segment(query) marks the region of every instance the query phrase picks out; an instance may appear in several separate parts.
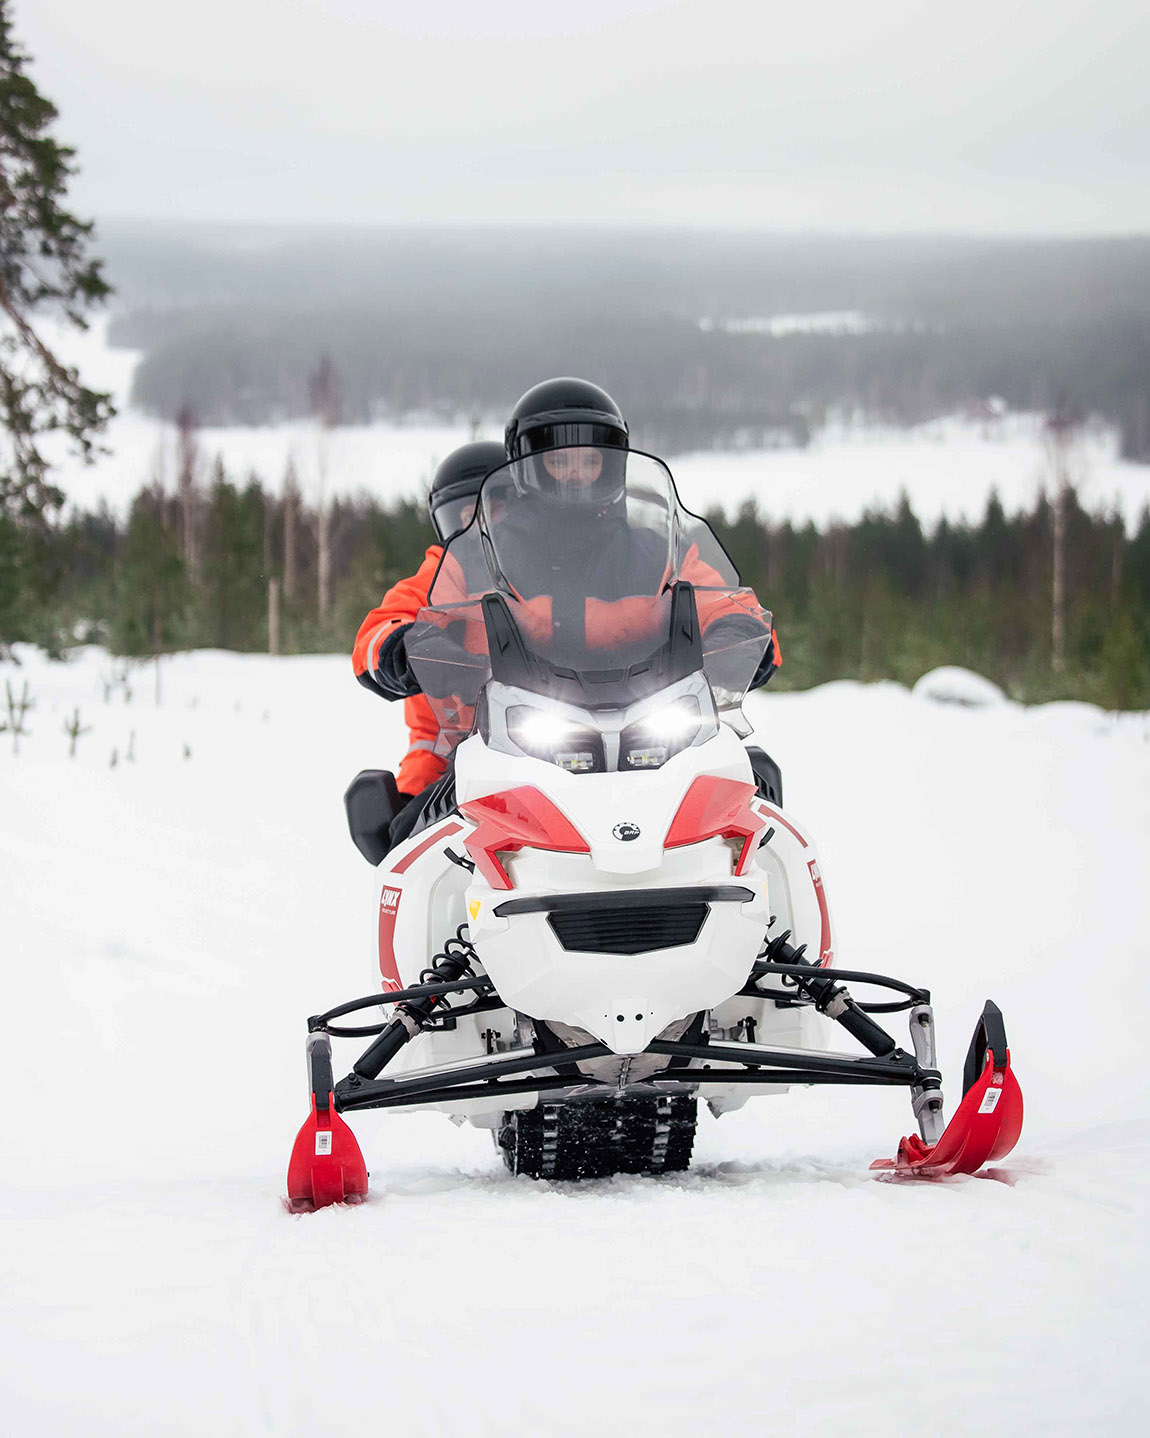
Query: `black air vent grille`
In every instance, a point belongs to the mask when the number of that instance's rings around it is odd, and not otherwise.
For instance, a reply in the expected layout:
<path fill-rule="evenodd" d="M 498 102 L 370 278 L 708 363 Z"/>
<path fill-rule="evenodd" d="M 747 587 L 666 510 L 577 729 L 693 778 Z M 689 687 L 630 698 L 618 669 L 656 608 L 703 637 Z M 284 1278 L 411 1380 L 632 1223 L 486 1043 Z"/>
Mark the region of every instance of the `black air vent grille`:
<path fill-rule="evenodd" d="M 552 912 L 548 920 L 564 950 L 630 955 L 694 943 L 708 914 L 708 904 L 700 902 L 672 905 L 626 906 Z"/>

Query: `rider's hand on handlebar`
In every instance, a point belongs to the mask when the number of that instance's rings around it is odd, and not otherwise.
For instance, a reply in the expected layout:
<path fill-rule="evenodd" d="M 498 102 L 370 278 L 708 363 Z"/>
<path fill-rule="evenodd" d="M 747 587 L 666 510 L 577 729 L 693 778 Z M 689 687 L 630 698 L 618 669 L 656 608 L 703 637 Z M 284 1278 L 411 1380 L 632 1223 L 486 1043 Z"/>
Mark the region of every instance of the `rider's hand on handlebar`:
<path fill-rule="evenodd" d="M 388 699 L 400 699 L 413 696 L 421 692 L 419 685 L 411 669 L 406 652 L 406 633 L 413 626 L 409 623 L 399 626 L 390 633 L 382 643 L 373 676 L 378 686 Z"/>

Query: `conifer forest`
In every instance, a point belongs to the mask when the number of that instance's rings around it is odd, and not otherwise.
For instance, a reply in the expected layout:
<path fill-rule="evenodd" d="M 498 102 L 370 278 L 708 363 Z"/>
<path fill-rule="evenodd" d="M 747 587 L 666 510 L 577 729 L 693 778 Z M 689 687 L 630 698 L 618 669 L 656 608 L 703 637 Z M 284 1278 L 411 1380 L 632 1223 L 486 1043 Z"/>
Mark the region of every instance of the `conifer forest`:
<path fill-rule="evenodd" d="M 988 676 L 1020 701 L 1078 698 L 1116 709 L 1150 706 L 1150 515 L 1130 534 L 1118 517 L 1085 512 L 1070 490 L 1064 495 L 1065 603 L 1063 654 L 1054 653 L 1051 597 L 1056 505 L 1043 498 L 1029 511 L 1010 517 L 993 495 L 979 524 L 942 523 L 926 531 L 905 499 L 891 512 L 868 512 L 855 524 L 770 523 L 749 503 L 733 518 L 717 510 L 708 516 L 742 574 L 775 616 L 785 661 L 772 686 L 794 690 L 837 679 L 896 680 L 909 685 L 936 665 L 958 664 Z M 273 486 L 263 476 L 231 476 L 218 462 L 207 484 L 141 488 L 125 517 L 73 508 L 60 522 L 39 528 L 33 542 L 0 519 L 0 538 L 23 570 L 0 613 L 6 635 L 35 641 L 58 653 L 69 645 L 94 641 L 136 659 L 188 648 L 291 652 L 348 651 L 362 617 L 392 583 L 415 572 L 434 536 L 422 502 L 340 497 L 321 510 L 304 500 L 291 477 Z"/>

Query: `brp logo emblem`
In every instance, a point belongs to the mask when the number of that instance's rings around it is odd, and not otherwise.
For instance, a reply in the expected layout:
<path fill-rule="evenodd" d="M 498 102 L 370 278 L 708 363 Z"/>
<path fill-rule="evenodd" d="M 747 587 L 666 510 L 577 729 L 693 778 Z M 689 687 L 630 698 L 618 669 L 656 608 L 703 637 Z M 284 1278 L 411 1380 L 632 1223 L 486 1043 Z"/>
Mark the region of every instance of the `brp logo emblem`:
<path fill-rule="evenodd" d="M 640 828 L 635 824 L 628 822 L 620 822 L 613 827 L 612 834 L 617 840 L 625 842 L 634 840 L 640 837 Z"/>

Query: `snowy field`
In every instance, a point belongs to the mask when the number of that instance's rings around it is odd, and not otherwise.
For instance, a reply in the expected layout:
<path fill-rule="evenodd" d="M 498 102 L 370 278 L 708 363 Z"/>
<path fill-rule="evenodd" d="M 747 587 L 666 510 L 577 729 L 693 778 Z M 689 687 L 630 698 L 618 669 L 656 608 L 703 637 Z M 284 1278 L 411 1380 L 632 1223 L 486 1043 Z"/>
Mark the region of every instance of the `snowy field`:
<path fill-rule="evenodd" d="M 958 708 L 886 685 L 841 684 L 750 701 L 759 739 L 784 765 L 789 804 L 818 836 L 844 964 L 899 973 L 934 989 L 950 1106 L 959 1096 L 962 1056 L 985 996 L 1001 1003 L 1029 1111 L 1006 1181 L 889 1186 L 868 1177 L 869 1159 L 892 1154 L 910 1113 L 904 1093 L 809 1088 L 702 1125 L 690 1175 L 563 1186 L 510 1178 L 485 1134 L 431 1115 L 363 1114 L 354 1120 L 374 1184 L 368 1205 L 292 1218 L 280 1204 L 291 1141 L 304 1113 L 304 1016 L 373 987 L 376 878 L 347 839 L 339 795 L 356 769 L 393 761 L 402 745 L 400 714 L 355 686 L 345 657 L 264 658 L 201 652 L 165 661 L 158 706 L 151 670 L 131 671 L 128 694 L 98 650 L 54 666 L 28 651 L 0 675 L 35 698 L 18 757 L 0 734 L 0 928 L 12 1112 L 5 1147 L 0 1275 L 3 1432 L 22 1434 L 658 1434 L 1145 1433 L 1150 1112 L 1143 1057 L 1149 1016 L 1150 715 L 1109 716 L 1084 706 Z M 77 704 L 87 732 L 70 761 L 62 725 Z M 357 1051 L 345 1041 L 336 1054 L 345 1073 Z"/>
<path fill-rule="evenodd" d="M 856 520 L 868 506 L 893 506 L 904 489 L 921 521 L 931 525 L 941 518 L 978 520 L 995 488 L 1009 513 L 1031 506 L 1051 477 L 1039 416 L 1023 414 L 986 424 L 950 418 L 909 430 L 840 427 L 819 433 L 807 449 L 740 453 L 706 453 L 677 457 L 672 466 L 684 501 L 699 511 L 719 503 L 733 513 L 745 499 L 754 499 L 771 520 Z M 58 480 L 72 501 L 90 507 L 103 498 L 122 510 L 141 486 L 159 475 L 171 487 L 177 471 L 175 429 L 130 409 L 127 400 L 138 353 L 108 348 L 102 323 L 83 336 L 47 327 L 46 332 L 80 370 L 86 383 L 113 392 L 120 410 L 106 438 L 113 453 L 89 469 L 62 456 Z M 370 493 L 385 499 L 423 495 L 439 461 L 471 436 L 469 427 L 413 423 L 406 425 L 347 426 L 334 432 L 325 445 L 328 494 Z M 254 471 L 274 490 L 280 486 L 290 459 L 313 501 L 319 491 L 319 445 L 315 425 L 303 421 L 275 426 L 204 429 L 198 438 L 206 467 L 219 454 L 235 479 Z M 1118 460 L 1115 436 L 1106 429 L 1087 432 L 1075 446 L 1072 472 L 1085 505 L 1122 513 L 1132 527 L 1150 500 L 1150 468 Z M 478 437 L 501 440 L 501 426 L 488 419 Z"/>

